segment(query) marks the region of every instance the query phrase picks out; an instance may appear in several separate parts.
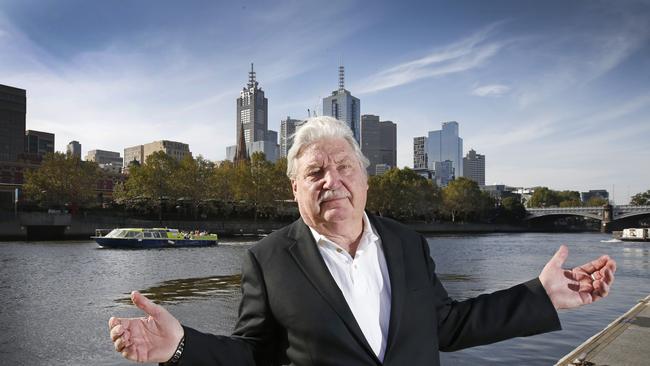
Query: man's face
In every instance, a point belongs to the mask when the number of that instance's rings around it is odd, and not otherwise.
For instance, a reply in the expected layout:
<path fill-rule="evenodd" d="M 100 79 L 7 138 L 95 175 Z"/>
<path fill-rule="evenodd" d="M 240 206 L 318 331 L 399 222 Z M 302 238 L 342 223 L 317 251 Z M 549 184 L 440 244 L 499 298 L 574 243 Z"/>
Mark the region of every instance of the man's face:
<path fill-rule="evenodd" d="M 352 223 L 362 219 L 367 197 L 367 177 L 359 161 L 352 148 L 344 138 L 320 140 L 306 147 L 297 161 L 297 174 L 292 183 L 293 194 L 299 206 L 299 210 L 303 219 L 309 226 L 316 227 L 324 224 L 347 221 Z"/>

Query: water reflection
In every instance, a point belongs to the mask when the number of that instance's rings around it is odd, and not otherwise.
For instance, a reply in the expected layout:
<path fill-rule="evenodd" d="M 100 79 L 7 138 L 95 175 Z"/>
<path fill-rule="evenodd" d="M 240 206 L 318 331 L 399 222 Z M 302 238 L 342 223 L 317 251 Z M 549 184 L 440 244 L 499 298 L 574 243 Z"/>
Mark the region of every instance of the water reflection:
<path fill-rule="evenodd" d="M 474 280 L 473 276 L 465 274 L 458 274 L 444 273 L 441 273 L 437 274 L 440 281 L 445 283 L 450 282 L 467 282 L 472 281 Z"/>
<path fill-rule="evenodd" d="M 180 302 L 201 299 L 221 295 L 228 295 L 238 291 L 241 280 L 241 274 L 234 275 L 218 276 L 194 278 L 178 279 L 166 281 L 160 284 L 140 291 L 145 296 L 158 304 L 176 304 Z M 124 304 L 131 304 L 130 293 L 126 297 L 115 300 L 116 302 Z"/>

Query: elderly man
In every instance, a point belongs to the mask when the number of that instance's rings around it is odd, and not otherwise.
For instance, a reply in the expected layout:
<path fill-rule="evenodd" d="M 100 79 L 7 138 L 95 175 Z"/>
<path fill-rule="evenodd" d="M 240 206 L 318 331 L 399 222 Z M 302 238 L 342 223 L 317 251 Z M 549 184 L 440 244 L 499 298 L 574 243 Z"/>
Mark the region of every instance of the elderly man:
<path fill-rule="evenodd" d="M 439 365 L 439 350 L 447 351 L 560 329 L 556 308 L 571 308 L 590 303 L 607 295 L 614 278 L 615 262 L 606 256 L 571 270 L 561 269 L 569 251 L 563 245 L 544 268 L 539 277 L 508 289 L 460 302 L 451 299 L 437 277 L 426 239 L 395 221 L 369 215 L 364 212 L 367 190 L 366 159 L 362 154 L 349 128 L 333 118 L 319 117 L 310 120 L 298 130 L 288 157 L 288 173 L 301 218 L 292 224 L 268 236 L 249 250 L 243 266 L 242 297 L 237 324 L 233 336 L 209 335 L 184 326 L 167 311 L 134 291 L 132 301 L 149 316 L 135 319 L 113 318 L 109 320 L 110 334 L 116 350 L 129 360 L 184 365 Z"/>

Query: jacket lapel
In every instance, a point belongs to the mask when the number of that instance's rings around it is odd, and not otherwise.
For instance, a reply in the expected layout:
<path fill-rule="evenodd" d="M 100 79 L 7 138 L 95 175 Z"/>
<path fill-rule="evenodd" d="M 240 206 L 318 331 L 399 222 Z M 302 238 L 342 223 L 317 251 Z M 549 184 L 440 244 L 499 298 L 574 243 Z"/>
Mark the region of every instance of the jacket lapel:
<path fill-rule="evenodd" d="M 380 363 L 376 356 L 367 342 L 341 291 L 331 275 L 318 249 L 313 237 L 306 224 L 300 219 L 293 223 L 288 235 L 294 242 L 289 246 L 288 250 L 302 271 L 318 292 L 324 299 L 334 310 L 345 324 L 354 337 L 368 354 L 378 363 Z"/>
<path fill-rule="evenodd" d="M 404 262 L 402 242 L 399 236 L 391 230 L 388 230 L 382 222 L 372 215 L 368 214 L 369 219 L 376 230 L 381 240 L 384 253 L 390 278 L 391 288 L 391 307 L 387 345 L 384 360 L 388 360 L 389 353 L 396 339 L 396 336 L 399 332 L 399 326 L 404 305 L 404 301 L 406 293 L 406 288 L 404 268 Z"/>

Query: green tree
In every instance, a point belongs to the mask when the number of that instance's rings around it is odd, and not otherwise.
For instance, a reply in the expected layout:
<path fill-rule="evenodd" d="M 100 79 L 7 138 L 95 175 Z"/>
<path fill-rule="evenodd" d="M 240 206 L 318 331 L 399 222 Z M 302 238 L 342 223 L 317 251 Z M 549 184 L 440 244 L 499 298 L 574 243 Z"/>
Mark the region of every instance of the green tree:
<path fill-rule="evenodd" d="M 209 197 L 210 178 L 214 168 L 214 164 L 199 155 L 196 159 L 188 155 L 180 161 L 177 168 L 173 172 L 170 177 L 173 181 L 174 196 L 189 202 L 192 207 L 192 212 L 195 219 L 198 215 L 198 209 L 203 200 Z"/>
<path fill-rule="evenodd" d="M 96 202 L 96 190 L 99 173 L 97 163 L 82 161 L 74 156 L 56 152 L 46 154 L 40 167 L 34 170 L 25 172 L 25 183 L 23 187 L 26 196 L 35 201 L 44 207 L 48 207 L 69 205 L 74 211 L 77 207 L 87 205 Z"/>
<path fill-rule="evenodd" d="M 635 194 L 631 199 L 630 204 L 633 205 L 643 206 L 644 205 L 650 205 L 650 190 L 645 191 L 647 192 L 643 192 Z"/>
<path fill-rule="evenodd" d="M 450 216 L 453 223 L 459 217 L 465 220 L 474 218 L 478 218 L 483 215 L 494 206 L 493 201 L 489 195 L 481 191 L 478 185 L 475 181 L 462 177 L 450 182 L 442 191 L 442 197 L 443 209 Z"/>
<path fill-rule="evenodd" d="M 172 200 L 178 198 L 178 190 L 173 178 L 179 164 L 175 159 L 164 152 L 158 151 L 148 156 L 144 165 L 140 165 L 134 164 L 130 165 L 128 177 L 124 185 L 117 185 L 114 189 L 114 197 L 119 202 L 123 202 L 130 207 L 139 207 L 143 206 L 148 207 L 157 208 L 159 215 L 159 219 L 162 219 L 162 213 L 163 199 Z"/>
<path fill-rule="evenodd" d="M 236 167 L 231 161 L 225 161 L 213 170 L 209 180 L 209 196 L 214 199 L 224 202 L 232 202 L 235 200 L 234 179 L 235 171 Z"/>
<path fill-rule="evenodd" d="M 505 221 L 520 221 L 526 217 L 526 209 L 518 197 L 509 196 L 502 199 L 501 202 L 501 216 L 507 220 Z"/>
<path fill-rule="evenodd" d="M 557 207 L 560 202 L 560 198 L 557 192 L 550 189 L 546 187 L 536 187 L 531 197 L 528 201 L 528 207 L 534 208 L 535 207 Z"/>
<path fill-rule="evenodd" d="M 367 208 L 371 211 L 383 216 L 387 216 L 402 220 L 422 218 L 426 220 L 432 219 L 440 206 L 440 190 L 429 180 L 419 175 L 409 168 L 402 169 L 394 168 L 381 175 L 369 177 L 369 186 Z"/>
<path fill-rule="evenodd" d="M 597 196 L 592 196 L 585 204 L 585 206 L 590 207 L 603 206 L 609 202 L 605 199 L 601 197 Z"/>
<path fill-rule="evenodd" d="M 582 204 L 579 192 L 575 191 L 570 191 L 566 190 L 564 191 L 557 192 L 560 201 L 559 204 L 560 207 L 577 207 L 582 206 Z"/>

